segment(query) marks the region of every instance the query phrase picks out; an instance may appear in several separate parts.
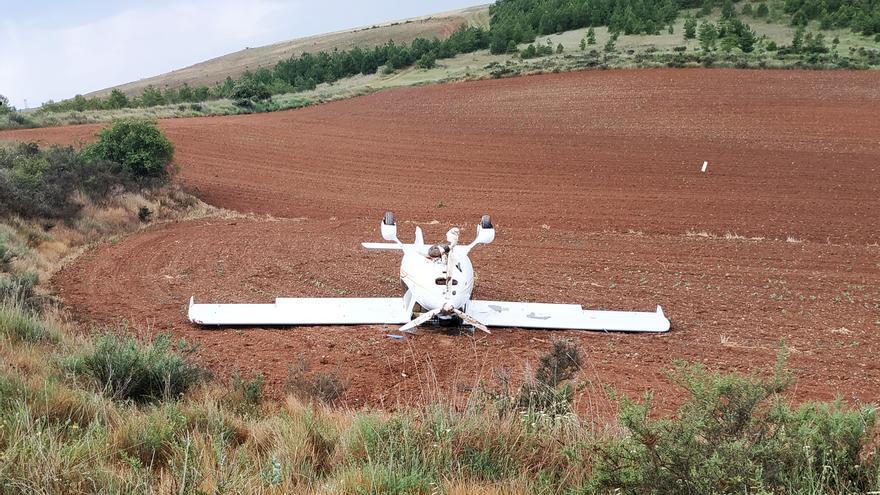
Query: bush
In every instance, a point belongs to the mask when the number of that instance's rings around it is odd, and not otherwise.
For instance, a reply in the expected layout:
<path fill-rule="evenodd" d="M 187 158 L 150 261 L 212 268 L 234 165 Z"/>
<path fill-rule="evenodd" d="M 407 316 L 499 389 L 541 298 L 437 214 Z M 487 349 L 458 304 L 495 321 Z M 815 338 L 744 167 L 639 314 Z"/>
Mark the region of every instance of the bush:
<path fill-rule="evenodd" d="M 36 313 L 13 302 L 3 300 L 0 304 L 0 333 L 13 341 L 28 342 L 57 342 L 57 333 Z"/>
<path fill-rule="evenodd" d="M 0 302 L 6 303 L 28 309 L 35 310 L 39 308 L 41 301 L 35 290 L 38 281 L 38 277 L 36 273 L 29 272 L 21 274 L 16 273 L 12 273 L 0 275 Z"/>
<path fill-rule="evenodd" d="M 261 402 L 263 397 L 264 375 L 261 373 L 255 373 L 250 378 L 246 378 L 236 371 L 232 376 L 231 387 L 232 389 L 226 398 L 226 402 L 242 413 L 250 412 L 256 408 Z"/>
<path fill-rule="evenodd" d="M 730 493 L 748 491 L 758 493 L 847 493 L 868 491 L 875 480 L 870 479 L 877 467 L 860 460 L 860 453 L 870 442 L 876 414 L 872 408 L 848 409 L 839 402 L 832 405 L 805 404 L 794 410 L 785 405 L 779 395 L 791 383 L 781 360 L 773 377 L 768 379 L 707 373 L 700 367 L 679 365 L 671 378 L 688 392 L 688 399 L 680 408 L 676 418 L 650 419 L 651 395 L 640 404 L 622 400 L 620 420 L 630 436 L 601 451 L 596 468 L 596 484 L 606 489 L 613 488 L 636 493 Z"/>
<path fill-rule="evenodd" d="M 98 141 L 86 149 L 86 156 L 94 161 L 106 161 L 118 163 L 135 179 L 167 179 L 169 175 L 169 166 L 173 158 L 174 149 L 170 141 L 163 135 L 154 122 L 142 120 L 121 120 L 100 132 Z"/>
<path fill-rule="evenodd" d="M 288 374 L 284 384 L 284 391 L 306 402 L 317 401 L 327 404 L 336 404 L 341 398 L 348 387 L 349 382 L 334 373 L 317 373 L 311 376 L 306 374 L 307 368 L 306 362 L 301 359 L 297 365 L 289 367 Z"/>
<path fill-rule="evenodd" d="M 258 102 L 266 100 L 271 97 L 271 93 L 265 85 L 250 79 L 243 79 L 236 84 L 233 90 L 232 97 L 236 105 L 244 107 L 248 107 L 253 105 Z"/>
<path fill-rule="evenodd" d="M 551 349 L 539 359 L 539 366 L 532 376 L 528 377 L 516 393 L 511 390 L 506 370 L 502 370 L 498 378 L 500 390 L 490 391 L 489 396 L 493 398 L 500 412 L 504 414 L 513 411 L 544 414 L 555 417 L 572 413 L 571 406 L 575 388 L 568 381 L 579 371 L 583 358 L 579 348 L 568 340 L 558 340 L 553 342 Z"/>
<path fill-rule="evenodd" d="M 145 415 L 137 415 L 122 423 L 114 436 L 116 451 L 121 459 L 134 468 L 157 468 L 167 466 L 171 460 L 180 437 L 186 426 L 186 418 L 176 404 L 155 407 Z"/>
<path fill-rule="evenodd" d="M 81 205 L 72 200 L 71 195 L 79 189 L 95 202 L 106 198 L 116 189 L 126 189 L 137 185 L 138 181 L 129 174 L 120 164 L 103 160 L 91 160 L 71 147 L 53 146 L 47 149 L 41 149 L 34 143 L 24 143 L 0 149 L 0 215 L 16 214 L 24 217 L 71 218 L 79 211 Z"/>
<path fill-rule="evenodd" d="M 140 402 L 154 400 L 175 398 L 183 394 L 205 377 L 205 372 L 188 360 L 187 355 L 195 351 L 187 346 L 185 341 L 180 340 L 175 353 L 170 335 L 164 334 L 158 336 L 150 343 L 143 343 L 131 337 L 107 333 L 95 336 L 93 348 L 75 357 L 65 364 L 68 369 L 76 374 L 90 377 L 107 396 L 115 400 L 132 400 Z"/>

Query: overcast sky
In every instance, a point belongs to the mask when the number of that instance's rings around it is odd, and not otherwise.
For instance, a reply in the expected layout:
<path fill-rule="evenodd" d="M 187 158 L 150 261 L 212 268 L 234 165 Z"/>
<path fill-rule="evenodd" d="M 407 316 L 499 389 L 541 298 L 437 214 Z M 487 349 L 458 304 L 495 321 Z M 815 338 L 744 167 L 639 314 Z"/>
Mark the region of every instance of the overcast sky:
<path fill-rule="evenodd" d="M 58 100 L 155 75 L 248 47 L 258 46 L 284 40 L 452 10 L 480 4 L 488 0 L 380 0 L 362 1 L 348 0 L 158 0 L 146 1 L 124 0 L 0 0 L 0 93 L 8 97 L 15 107 L 36 106 L 49 99 Z"/>

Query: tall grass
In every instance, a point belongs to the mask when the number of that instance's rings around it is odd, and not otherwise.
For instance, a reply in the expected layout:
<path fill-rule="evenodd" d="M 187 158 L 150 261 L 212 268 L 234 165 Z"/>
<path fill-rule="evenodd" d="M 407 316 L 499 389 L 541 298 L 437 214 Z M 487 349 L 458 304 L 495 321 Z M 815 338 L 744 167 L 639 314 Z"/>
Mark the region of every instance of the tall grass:
<path fill-rule="evenodd" d="M 13 341 L 32 342 L 54 342 L 58 340 L 59 329 L 53 323 L 43 318 L 32 310 L 26 307 L 19 298 L 3 298 L 0 304 L 0 334 Z"/>
<path fill-rule="evenodd" d="M 90 378 L 100 391 L 112 399 L 142 401 L 178 398 L 204 378 L 204 371 L 189 361 L 182 353 L 189 353 L 193 350 L 183 341 L 174 344 L 170 335 L 162 334 L 146 344 L 132 337 L 124 335 L 118 330 L 97 335 L 92 340 L 89 347 L 70 356 L 64 363 L 64 368 L 73 374 Z"/>

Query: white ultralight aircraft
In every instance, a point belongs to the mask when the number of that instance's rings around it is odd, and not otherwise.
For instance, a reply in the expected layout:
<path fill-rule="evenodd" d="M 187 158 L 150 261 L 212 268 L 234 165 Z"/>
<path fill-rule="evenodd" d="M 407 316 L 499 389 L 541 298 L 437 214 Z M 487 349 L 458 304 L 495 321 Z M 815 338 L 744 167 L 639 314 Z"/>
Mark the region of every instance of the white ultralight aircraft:
<path fill-rule="evenodd" d="M 406 244 L 398 240 L 396 223 L 392 212 L 386 212 L 380 226 L 385 243 L 362 243 L 365 249 L 402 250 L 400 277 L 406 288 L 403 297 L 353 298 L 277 298 L 274 304 L 202 304 L 190 299 L 188 315 L 191 322 L 202 325 L 311 325 L 386 324 L 401 325 L 400 331 L 408 331 L 435 318 L 442 324 L 466 324 L 487 332 L 487 327 L 509 327 L 640 332 L 665 332 L 671 327 L 660 306 L 654 312 L 584 310 L 580 305 L 495 301 L 471 299 L 474 286 L 474 270 L 468 255 L 478 244 L 490 244 L 495 239 L 495 230 L 488 215 L 482 217 L 474 241 L 465 245 L 459 244 L 459 228 L 448 230 L 446 243 L 425 245 L 421 228 L 416 227 L 414 243 Z"/>

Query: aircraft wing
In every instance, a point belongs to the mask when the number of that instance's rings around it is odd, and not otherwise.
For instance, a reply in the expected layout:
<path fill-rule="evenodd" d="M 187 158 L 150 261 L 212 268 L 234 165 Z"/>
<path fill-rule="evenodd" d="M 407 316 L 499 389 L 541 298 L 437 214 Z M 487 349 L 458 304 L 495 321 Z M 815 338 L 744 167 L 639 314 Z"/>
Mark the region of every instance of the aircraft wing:
<path fill-rule="evenodd" d="M 411 313 L 400 296 L 391 298 L 277 298 L 274 304 L 211 304 L 195 303 L 191 297 L 188 313 L 189 321 L 201 325 L 273 325 L 370 324 L 402 324 L 410 321 Z"/>
<path fill-rule="evenodd" d="M 641 312 L 584 310 L 580 305 L 472 300 L 467 305 L 466 312 L 487 326 L 560 329 L 641 332 L 667 332 L 671 325 L 659 305 L 655 312 Z"/>

